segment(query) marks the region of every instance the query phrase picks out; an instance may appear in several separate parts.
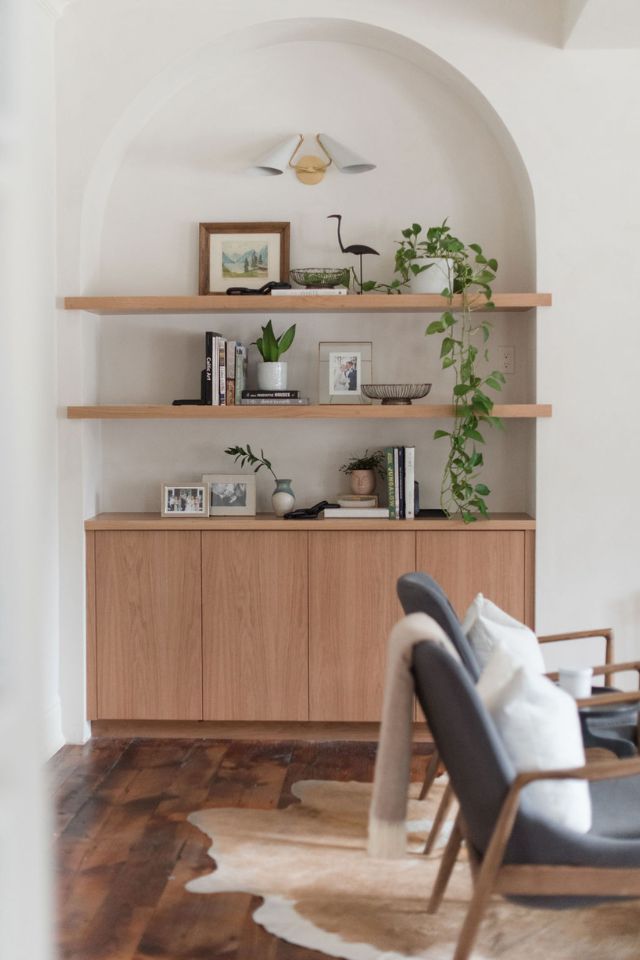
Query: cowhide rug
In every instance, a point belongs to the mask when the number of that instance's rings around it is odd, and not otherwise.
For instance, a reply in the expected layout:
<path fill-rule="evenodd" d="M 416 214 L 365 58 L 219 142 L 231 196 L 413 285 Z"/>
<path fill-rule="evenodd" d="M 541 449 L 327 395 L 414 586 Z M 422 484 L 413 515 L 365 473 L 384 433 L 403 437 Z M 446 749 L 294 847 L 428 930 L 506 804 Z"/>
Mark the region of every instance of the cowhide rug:
<path fill-rule="evenodd" d="M 438 915 L 429 917 L 424 910 L 439 865 L 442 848 L 429 858 L 419 853 L 443 788 L 438 783 L 427 801 L 409 801 L 410 853 L 401 861 L 372 860 L 366 856 L 366 831 L 371 785 L 357 782 L 299 781 L 292 790 L 301 802 L 282 810 L 210 809 L 191 814 L 188 820 L 212 838 L 210 853 L 217 863 L 217 870 L 188 884 L 188 889 L 195 893 L 244 892 L 263 897 L 265 902 L 254 912 L 254 919 L 272 934 L 286 941 L 346 960 L 450 960 L 471 892 L 467 866 L 463 861 L 457 865 Z M 604 960 L 640 960 L 640 901 L 601 905 L 590 909 L 558 911 L 517 907 L 496 896 L 486 914 L 473 956 L 474 960 Z M 412 797 L 417 796 L 419 785 L 412 785 Z"/>

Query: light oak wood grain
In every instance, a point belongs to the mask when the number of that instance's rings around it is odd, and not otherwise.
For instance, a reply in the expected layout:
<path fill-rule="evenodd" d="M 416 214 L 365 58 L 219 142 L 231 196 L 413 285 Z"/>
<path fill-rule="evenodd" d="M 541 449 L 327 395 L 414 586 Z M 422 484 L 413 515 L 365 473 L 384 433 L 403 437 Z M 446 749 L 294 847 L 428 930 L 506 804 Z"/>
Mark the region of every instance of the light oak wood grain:
<path fill-rule="evenodd" d="M 380 719 L 388 635 L 390 628 L 403 613 L 396 597 L 396 582 L 399 576 L 415 568 L 415 538 L 411 531 L 393 533 L 375 532 L 321 532 L 309 538 L 310 612 L 310 720 L 372 721 Z"/>
<path fill-rule="evenodd" d="M 153 739 L 182 739 L 186 738 L 203 739 L 255 741 L 267 742 L 274 741 L 293 741 L 326 742 L 358 741 L 377 742 L 379 738 L 379 722 L 353 723 L 298 721 L 275 722 L 271 721 L 149 721 L 97 720 L 92 723 L 92 736 L 122 739 L 134 738 Z M 423 721 L 414 724 L 412 738 L 416 742 L 432 743 L 432 737 Z"/>
<path fill-rule="evenodd" d="M 149 313 L 258 313 L 296 312 L 303 313 L 337 313 L 360 312 L 373 313 L 441 312 L 450 308 L 449 301 L 438 294 L 405 294 L 393 297 L 377 294 L 337 296 L 250 296 L 232 297 L 225 295 L 213 294 L 198 296 L 96 296 L 66 297 L 64 303 L 65 309 L 107 315 Z M 551 306 L 552 298 L 550 293 L 497 293 L 493 295 L 496 311 L 521 311 Z M 454 310 L 459 307 L 460 297 L 455 297 L 453 303 Z"/>
<path fill-rule="evenodd" d="M 202 534 L 203 592 L 203 618 L 204 720 L 280 721 L 308 719 L 308 614 L 307 533 L 289 528 L 289 532 L 222 531 Z"/>
<path fill-rule="evenodd" d="M 449 404 L 416 403 L 411 405 L 354 404 L 332 405 L 274 405 L 258 406 L 248 405 L 214 406 L 207 405 L 135 404 L 109 404 L 74 406 L 67 406 L 67 419 L 172 419 L 239 420 L 251 419 L 374 420 L 409 420 L 440 419 L 453 417 L 454 407 Z M 516 404 L 495 404 L 492 415 L 507 419 L 547 418 L 552 416 L 551 404 L 520 403 Z"/>
<path fill-rule="evenodd" d="M 86 583 L 86 666 L 87 674 L 86 685 L 87 707 L 87 717 L 90 721 L 98 717 L 97 691 L 97 647 L 96 624 L 96 581 L 95 558 L 95 542 L 96 534 L 92 531 L 88 531 L 86 535 L 85 553 Z"/>
<path fill-rule="evenodd" d="M 472 599 L 480 592 L 514 617 L 522 621 L 531 614 L 531 603 L 528 611 L 525 599 L 525 536 L 523 532 L 486 531 L 469 536 L 463 531 L 445 531 L 418 533 L 416 547 L 417 569 L 427 572 L 438 581 L 450 599 L 458 615 L 462 618 Z"/>
<path fill-rule="evenodd" d="M 96 608 L 98 717 L 104 719 L 202 719 L 202 660 L 200 532 L 111 532 L 96 532 Z"/>
<path fill-rule="evenodd" d="M 287 531 L 322 531 L 375 530 L 391 532 L 406 530 L 426 531 L 431 530 L 458 530 L 473 535 L 486 530 L 535 530 L 535 520 L 525 513 L 493 513 L 489 519 L 466 525 L 460 520 L 438 518 L 409 520 L 363 519 L 291 521 L 277 518 L 274 514 L 260 514 L 254 517 L 164 518 L 158 513 L 128 513 L 103 513 L 85 521 L 85 530 L 206 530 L 213 532 L 224 530 Z"/>

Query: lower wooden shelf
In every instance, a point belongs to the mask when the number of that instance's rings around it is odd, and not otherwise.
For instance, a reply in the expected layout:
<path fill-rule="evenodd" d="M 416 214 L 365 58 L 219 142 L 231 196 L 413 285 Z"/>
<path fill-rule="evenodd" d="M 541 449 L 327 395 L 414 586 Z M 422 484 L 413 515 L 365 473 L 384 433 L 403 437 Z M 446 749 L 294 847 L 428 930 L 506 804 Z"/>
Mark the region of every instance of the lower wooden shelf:
<path fill-rule="evenodd" d="M 234 406 L 164 405 L 138 405 L 124 404 L 67 406 L 67 418 L 72 419 L 193 419 L 220 420 L 255 419 L 394 420 L 446 419 L 454 415 L 454 407 L 450 404 L 416 404 L 409 405 L 360 405 L 258 406 L 242 405 Z M 519 403 L 515 404 L 495 404 L 492 415 L 502 418 L 511 419 L 549 418 L 552 414 L 552 405 L 543 403 Z"/>

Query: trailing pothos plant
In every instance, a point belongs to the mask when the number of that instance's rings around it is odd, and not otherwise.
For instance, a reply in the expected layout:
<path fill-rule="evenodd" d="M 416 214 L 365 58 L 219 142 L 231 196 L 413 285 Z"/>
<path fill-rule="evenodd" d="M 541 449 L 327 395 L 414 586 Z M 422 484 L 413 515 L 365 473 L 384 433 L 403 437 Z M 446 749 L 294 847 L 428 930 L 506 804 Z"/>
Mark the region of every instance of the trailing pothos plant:
<path fill-rule="evenodd" d="M 389 284 L 377 281 L 367 281 L 362 284 L 362 292 L 371 292 L 375 290 L 383 290 L 390 294 L 400 294 L 409 284 L 410 279 L 431 268 L 431 264 L 423 262 L 425 258 L 443 258 L 451 261 L 450 282 L 452 283 L 459 264 L 465 264 L 465 244 L 453 235 L 445 219 L 441 225 L 430 227 L 423 234 L 423 227 L 416 222 L 401 231 L 402 240 L 396 241 L 397 249 L 395 253 L 394 268 L 395 276 Z M 359 286 L 358 279 L 353 269 L 354 284 Z"/>
<path fill-rule="evenodd" d="M 450 445 L 441 486 L 441 507 L 448 516 L 459 514 L 465 523 L 474 522 L 479 515 L 488 516 L 488 509 L 485 499 L 490 493 L 489 487 L 478 479 L 484 463 L 484 456 L 479 447 L 486 441 L 481 428 L 487 426 L 503 428 L 502 420 L 492 414 L 494 402 L 485 390 L 500 391 L 506 381 L 502 373 L 495 370 L 484 376 L 478 370 L 479 361 L 489 362 L 488 344 L 491 328 L 490 320 L 483 313 L 476 323 L 475 311 L 493 309 L 492 286 L 499 265 L 495 259 L 485 257 L 479 244 L 472 243 L 456 251 L 456 264 L 453 288 L 443 291 L 451 306 L 439 318 L 428 325 L 426 335 L 444 334 L 440 352 L 443 369 L 452 369 L 455 375 L 455 384 L 453 389 L 454 425 L 451 430 L 435 430 L 434 438 L 449 438 Z"/>

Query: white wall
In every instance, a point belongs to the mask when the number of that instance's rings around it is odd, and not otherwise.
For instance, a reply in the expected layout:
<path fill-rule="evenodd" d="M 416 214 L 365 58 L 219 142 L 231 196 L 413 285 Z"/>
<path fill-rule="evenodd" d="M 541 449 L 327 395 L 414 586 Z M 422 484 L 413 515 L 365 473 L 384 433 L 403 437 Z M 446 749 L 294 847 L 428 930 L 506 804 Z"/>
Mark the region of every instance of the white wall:
<path fill-rule="evenodd" d="M 537 426 L 538 625 L 546 631 L 610 624 L 617 628 L 623 656 L 640 652 L 635 546 L 640 524 L 632 515 L 633 478 L 640 456 L 627 435 L 638 328 L 625 286 L 610 279 L 635 276 L 633 255 L 640 226 L 627 212 L 637 208 L 638 117 L 633 100 L 639 65 L 639 52 L 573 52 L 560 49 L 562 22 L 559 4 L 487 1 L 482 3 L 406 2 L 400 8 L 389 0 L 326 0 L 320 17 L 311 3 L 230 4 L 84 0 L 70 7 L 60 23 L 58 42 L 60 293 L 186 293 L 196 291 L 196 222 L 208 219 L 291 219 L 294 263 L 340 261 L 327 213 L 343 211 L 346 240 L 369 242 L 384 254 L 368 265 L 370 275 L 387 276 L 397 229 L 413 218 L 434 222 L 447 214 L 465 238 L 478 240 L 502 260 L 498 290 L 528 286 L 554 292 L 554 307 L 538 317 L 498 318 L 494 344 L 515 343 L 521 366 L 504 399 L 554 401 L 555 419 Z M 62 574 L 67 584 L 62 607 L 63 689 L 68 737 L 81 735 L 83 656 L 81 624 L 82 517 L 96 509 L 157 509 L 157 483 L 227 467 L 222 450 L 229 441 L 264 445 L 305 502 L 336 489 L 336 466 L 354 449 L 391 442 L 418 442 L 424 492 L 436 488 L 444 451 L 430 440 L 431 427 L 315 424 L 309 426 L 134 423 L 64 424 L 62 488 L 69 492 L 62 529 Z M 197 388 L 202 332 L 212 324 L 205 318 L 79 318 L 66 314 L 60 320 L 65 400 L 154 401 L 192 394 Z M 419 318 L 336 319 L 310 316 L 298 320 L 298 338 L 291 354 L 291 380 L 314 396 L 317 340 L 350 337 L 373 339 L 376 379 L 432 379 L 434 400 L 449 391 Z M 377 171 L 354 179 L 331 172 L 319 187 L 303 187 L 291 176 L 251 181 L 240 173 L 245 163 L 279 138 L 299 129 L 310 134 L 321 128 L 377 162 Z M 531 504 L 533 426 L 510 423 L 506 441 L 492 442 L 489 477 L 495 509 L 523 508 Z M 255 318 L 218 319 L 215 325 L 251 340 L 258 329 Z M 270 488 L 264 480 L 260 503 L 265 508 Z M 537 369 L 530 346 L 537 339 Z"/>
<path fill-rule="evenodd" d="M 54 20 L 41 4 L 16 0 L 0 5 L 0 322 L 3 328 L 0 355 L 0 449 L 3 453 L 0 481 L 0 695 L 0 954 L 19 960 L 45 960 L 50 956 L 49 877 L 50 820 L 44 797 L 42 759 L 62 743 L 58 695 L 56 445 L 54 300 L 55 296 L 54 172 Z"/>

